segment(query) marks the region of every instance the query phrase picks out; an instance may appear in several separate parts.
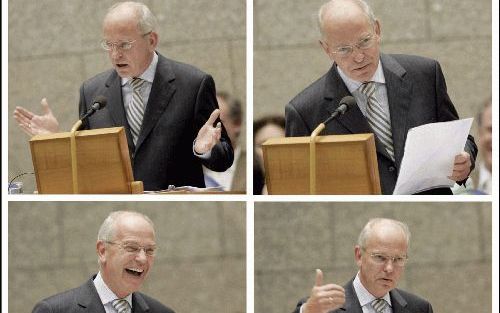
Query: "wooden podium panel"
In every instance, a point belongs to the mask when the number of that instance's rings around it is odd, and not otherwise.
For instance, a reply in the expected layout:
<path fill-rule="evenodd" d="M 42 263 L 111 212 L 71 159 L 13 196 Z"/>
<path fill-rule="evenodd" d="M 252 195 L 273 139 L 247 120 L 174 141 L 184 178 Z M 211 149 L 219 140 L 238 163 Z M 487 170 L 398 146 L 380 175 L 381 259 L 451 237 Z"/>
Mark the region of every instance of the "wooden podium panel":
<path fill-rule="evenodd" d="M 91 130 L 78 131 L 76 135 L 76 147 L 78 178 L 78 193 L 85 194 L 98 194 L 131 193 L 132 189 L 133 175 L 124 127 L 116 127 Z M 37 184 L 38 193 L 45 194 L 73 194 L 72 179 L 72 172 L 70 142 L 70 132 L 64 132 L 55 134 L 34 136 L 30 141 L 30 146 Z"/>
<path fill-rule="evenodd" d="M 351 135 L 340 135 L 320 136 L 316 138 L 316 194 L 380 194 L 380 185 L 374 138 L 372 134 L 355 134 Z M 310 137 L 290 137 L 286 138 L 273 138 L 266 141 L 263 145 L 266 182 L 269 194 L 284 194 L 291 195 L 310 194 Z"/>

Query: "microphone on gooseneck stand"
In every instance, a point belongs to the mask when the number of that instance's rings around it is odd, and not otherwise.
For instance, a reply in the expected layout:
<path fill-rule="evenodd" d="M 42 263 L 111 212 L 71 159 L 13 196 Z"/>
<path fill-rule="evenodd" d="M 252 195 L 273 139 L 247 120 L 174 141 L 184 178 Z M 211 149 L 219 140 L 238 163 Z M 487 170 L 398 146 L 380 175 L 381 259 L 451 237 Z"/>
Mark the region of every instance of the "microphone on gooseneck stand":
<path fill-rule="evenodd" d="M 86 113 L 85 112 L 79 120 L 75 123 L 71 129 L 71 132 L 74 132 L 80 128 L 84 120 L 86 119 L 92 115 L 97 111 L 105 107 L 107 103 L 107 98 L 101 95 L 99 95 L 94 99 L 93 103 Z"/>
<path fill-rule="evenodd" d="M 324 122 L 319 124 L 316 129 L 312 132 L 311 136 L 317 136 L 325 127 L 328 124 L 333 120 L 339 116 L 345 114 L 349 109 L 355 105 L 356 105 L 356 100 L 351 96 L 345 96 L 340 100 L 339 105 L 335 110 Z"/>
<path fill-rule="evenodd" d="M 81 118 L 80 120 L 82 121 L 94 114 L 97 111 L 105 107 L 107 103 L 107 98 L 101 95 L 100 95 L 95 98 L 91 107 Z"/>
<path fill-rule="evenodd" d="M 106 106 L 107 100 L 105 96 L 99 95 L 94 100 L 92 105 L 88 111 L 75 123 L 71 129 L 70 134 L 70 149 L 71 157 L 72 177 L 73 193 L 79 193 L 78 180 L 77 152 L 76 147 L 76 134 L 77 130 L 82 126 L 83 121 L 89 117 L 97 111 L 101 109 Z"/>
<path fill-rule="evenodd" d="M 341 115 L 345 114 L 352 106 L 356 105 L 356 101 L 355 101 L 354 97 L 350 96 L 344 96 L 339 103 L 339 105 L 337 108 L 323 123 L 325 126 L 338 116 Z"/>
<path fill-rule="evenodd" d="M 326 125 L 339 116 L 345 114 L 352 106 L 356 104 L 354 97 L 350 96 L 346 96 L 341 99 L 336 110 L 322 123 L 320 123 L 312 133 L 310 137 L 309 168 L 310 194 L 316 194 L 316 138 L 326 126 Z"/>

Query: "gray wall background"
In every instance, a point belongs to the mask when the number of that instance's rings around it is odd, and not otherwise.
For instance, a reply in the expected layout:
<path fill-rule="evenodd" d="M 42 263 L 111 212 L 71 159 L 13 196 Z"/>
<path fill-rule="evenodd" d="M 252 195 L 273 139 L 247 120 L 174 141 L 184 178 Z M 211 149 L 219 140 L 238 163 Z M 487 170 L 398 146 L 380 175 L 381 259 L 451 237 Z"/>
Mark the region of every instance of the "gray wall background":
<path fill-rule="evenodd" d="M 117 1 L 103 0 L 70 0 L 66 1 L 50 0 L 37 1 L 25 0 L 9 1 L 9 91 L 9 101 L 8 110 L 10 116 L 16 105 L 24 106 L 33 111 L 40 113 L 40 100 L 46 97 L 60 123 L 60 130 L 68 132 L 78 116 L 78 90 L 83 81 L 101 72 L 110 68 L 107 53 L 99 47 L 102 36 L 101 23 L 107 8 Z M 159 35 L 160 39 L 158 51 L 167 57 L 196 66 L 214 77 L 217 89 L 228 91 L 242 100 L 245 109 L 246 87 L 246 5 L 244 0 L 144 0 L 159 20 Z M 9 177 L 32 170 L 31 155 L 29 149 L 28 138 L 17 126 L 11 117 L 9 123 Z M 21 179 L 25 184 L 25 190 L 30 192 L 34 191 L 34 177 Z M 245 145 L 245 131 L 241 137 Z"/>
<path fill-rule="evenodd" d="M 255 312 L 292 312 L 299 299 L 309 295 L 314 283 L 316 267 L 323 270 L 325 282 L 343 285 L 355 275 L 357 268 L 354 259 L 354 246 L 360 231 L 369 219 L 375 217 L 389 217 L 406 222 L 412 233 L 409 254 L 410 258 L 399 287 L 423 297 L 431 302 L 435 312 L 447 313 L 458 312 L 491 312 L 492 295 L 491 290 L 492 229 L 491 212 L 491 203 L 374 203 L 255 203 L 255 237 L 254 241 L 255 265 Z"/>
<path fill-rule="evenodd" d="M 439 60 L 445 75 L 449 94 L 461 118 L 474 116 L 484 99 L 491 94 L 491 0 L 421 0 L 417 1 L 395 0 L 367 0 L 381 24 L 382 36 L 382 51 L 388 53 L 398 53 L 415 54 Z M 327 72 L 331 65 L 330 61 L 318 43 L 319 33 L 316 24 L 317 10 L 327 0 L 296 1 L 278 0 L 254 0 L 254 118 L 269 114 L 284 114 L 284 107 L 293 97 L 311 83 Z"/>
<path fill-rule="evenodd" d="M 30 312 L 38 300 L 81 285 L 97 272 L 98 268 L 95 246 L 99 226 L 111 210 L 126 209 L 142 212 L 149 216 L 155 224 L 159 252 L 152 270 L 141 291 L 157 299 L 177 312 L 246 312 L 246 246 L 245 202 L 170 202 L 166 203 L 144 202 L 9 202 L 9 215 L 8 253 L 9 261 L 9 313 Z"/>

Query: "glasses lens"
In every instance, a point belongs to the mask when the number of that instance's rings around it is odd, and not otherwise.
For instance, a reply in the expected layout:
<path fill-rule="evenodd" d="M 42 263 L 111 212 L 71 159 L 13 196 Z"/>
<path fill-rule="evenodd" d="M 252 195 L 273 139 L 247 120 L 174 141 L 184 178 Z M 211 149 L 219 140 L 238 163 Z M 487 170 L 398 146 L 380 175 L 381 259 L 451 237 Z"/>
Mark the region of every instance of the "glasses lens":
<path fill-rule="evenodd" d="M 344 46 L 346 47 L 341 47 L 337 48 L 335 53 L 340 55 L 342 56 L 346 56 L 350 54 L 352 52 L 353 48 L 349 46 Z"/>
<path fill-rule="evenodd" d="M 122 50 L 128 50 L 132 47 L 132 43 L 130 42 L 122 42 L 118 44 L 118 47 Z"/>
<path fill-rule="evenodd" d="M 370 48 L 373 44 L 375 42 L 374 37 L 370 36 L 370 37 L 365 38 L 361 40 L 358 44 L 358 47 L 361 49 L 365 49 Z"/>
<path fill-rule="evenodd" d="M 101 41 L 101 46 L 104 50 L 108 51 L 111 50 L 111 46 L 110 43 L 104 40 Z"/>

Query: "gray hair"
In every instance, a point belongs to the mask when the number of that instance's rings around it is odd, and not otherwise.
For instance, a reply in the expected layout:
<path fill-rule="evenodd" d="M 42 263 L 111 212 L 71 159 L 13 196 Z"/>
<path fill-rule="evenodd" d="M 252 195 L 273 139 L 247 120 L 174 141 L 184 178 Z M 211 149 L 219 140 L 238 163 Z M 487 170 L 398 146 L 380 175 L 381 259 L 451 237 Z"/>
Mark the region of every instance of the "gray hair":
<path fill-rule="evenodd" d="M 117 9 L 123 7 L 123 6 L 132 8 L 135 12 L 137 16 L 138 20 L 137 28 L 142 34 L 146 34 L 153 31 L 156 31 L 158 23 L 156 18 L 154 15 L 146 5 L 140 2 L 127 1 L 125 2 L 120 2 L 115 4 L 109 8 L 106 17 L 111 14 Z"/>
<path fill-rule="evenodd" d="M 106 242 L 107 241 L 113 241 L 114 239 L 116 229 L 115 228 L 116 223 L 119 218 L 124 215 L 133 215 L 141 217 L 149 223 L 154 230 L 154 225 L 151 219 L 147 216 L 141 213 L 132 211 L 114 211 L 109 214 L 102 224 L 98 232 L 97 240 Z"/>
<path fill-rule="evenodd" d="M 374 218 L 369 220 L 362 230 L 358 238 L 358 244 L 362 249 L 366 249 L 366 243 L 371 234 L 374 227 L 379 224 L 384 223 L 389 223 L 399 227 L 404 234 L 406 238 L 407 247 L 409 247 L 411 234 L 407 224 L 396 220 L 384 218 Z"/>
<path fill-rule="evenodd" d="M 325 38 L 324 25 L 324 20 L 326 13 L 331 7 L 334 4 L 339 1 L 334 0 L 330 0 L 322 5 L 319 10 L 318 13 L 318 24 L 319 30 L 323 39 Z M 352 0 L 364 13 L 372 26 L 375 26 L 376 18 L 371 8 L 365 1 L 361 0 Z"/>

